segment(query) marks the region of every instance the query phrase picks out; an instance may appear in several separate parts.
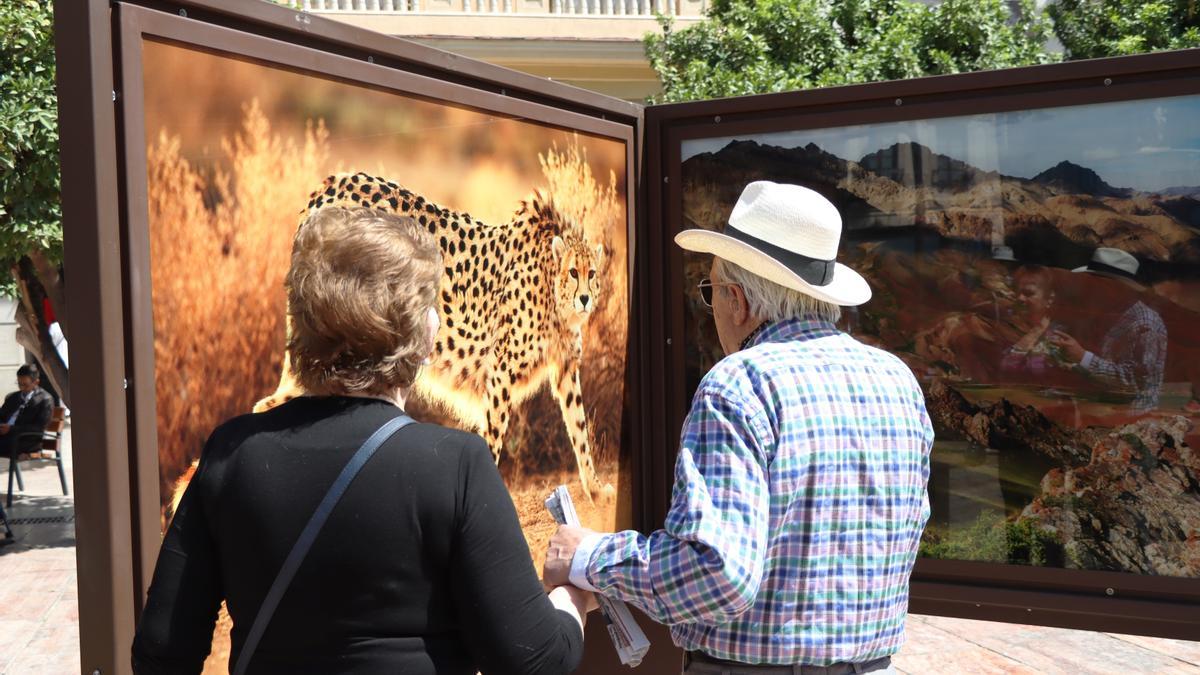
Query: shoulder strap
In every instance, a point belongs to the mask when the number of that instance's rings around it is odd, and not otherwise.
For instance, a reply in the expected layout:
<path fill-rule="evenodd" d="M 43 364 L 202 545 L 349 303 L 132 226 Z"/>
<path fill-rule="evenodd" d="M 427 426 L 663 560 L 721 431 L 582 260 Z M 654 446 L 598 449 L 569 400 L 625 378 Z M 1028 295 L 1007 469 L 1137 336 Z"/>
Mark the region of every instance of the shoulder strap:
<path fill-rule="evenodd" d="M 331 512 L 360 470 L 382 444 L 398 431 L 415 421 L 402 412 L 401 415 L 387 422 L 371 435 L 355 453 L 331 486 L 300 534 L 280 569 L 256 615 L 233 671 L 233 675 L 243 675 L 278 604 Z"/>

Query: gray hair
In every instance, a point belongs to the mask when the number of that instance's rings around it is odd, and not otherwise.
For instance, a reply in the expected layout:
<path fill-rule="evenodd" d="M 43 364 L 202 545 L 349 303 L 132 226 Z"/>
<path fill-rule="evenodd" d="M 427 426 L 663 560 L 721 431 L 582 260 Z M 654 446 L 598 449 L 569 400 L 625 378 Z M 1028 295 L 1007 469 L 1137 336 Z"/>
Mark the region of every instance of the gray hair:
<path fill-rule="evenodd" d="M 835 322 L 841 318 L 841 308 L 837 305 L 817 299 L 809 295 L 783 286 L 759 276 L 737 265 L 716 257 L 718 273 L 723 281 L 741 287 L 746 297 L 751 314 L 769 321 L 775 321 L 803 316 Z"/>

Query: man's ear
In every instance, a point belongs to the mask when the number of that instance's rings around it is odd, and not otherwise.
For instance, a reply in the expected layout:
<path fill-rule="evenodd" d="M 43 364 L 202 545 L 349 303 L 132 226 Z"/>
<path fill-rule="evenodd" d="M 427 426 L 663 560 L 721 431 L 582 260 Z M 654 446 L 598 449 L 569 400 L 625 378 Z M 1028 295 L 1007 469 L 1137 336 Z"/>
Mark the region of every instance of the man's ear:
<path fill-rule="evenodd" d="M 730 318 L 735 326 L 742 326 L 750 320 L 750 313 L 748 301 L 741 286 L 735 285 L 724 286 L 724 289 L 729 295 L 731 302 L 730 307 L 731 313 Z"/>

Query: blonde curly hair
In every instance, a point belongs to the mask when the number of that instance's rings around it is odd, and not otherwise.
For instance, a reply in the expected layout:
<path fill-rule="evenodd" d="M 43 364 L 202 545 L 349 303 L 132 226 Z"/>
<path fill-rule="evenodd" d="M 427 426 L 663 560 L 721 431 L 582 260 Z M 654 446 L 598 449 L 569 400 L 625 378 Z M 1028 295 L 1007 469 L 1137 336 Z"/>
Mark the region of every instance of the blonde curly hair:
<path fill-rule="evenodd" d="M 420 367 L 433 348 L 433 337 L 428 332 L 428 312 L 435 307 L 444 258 L 430 234 L 413 219 L 368 209 L 325 208 L 310 215 L 300 226 L 294 238 L 291 265 L 286 280 L 290 330 L 287 347 L 297 381 L 308 393 L 318 395 L 374 394 L 389 395 L 412 386 Z"/>

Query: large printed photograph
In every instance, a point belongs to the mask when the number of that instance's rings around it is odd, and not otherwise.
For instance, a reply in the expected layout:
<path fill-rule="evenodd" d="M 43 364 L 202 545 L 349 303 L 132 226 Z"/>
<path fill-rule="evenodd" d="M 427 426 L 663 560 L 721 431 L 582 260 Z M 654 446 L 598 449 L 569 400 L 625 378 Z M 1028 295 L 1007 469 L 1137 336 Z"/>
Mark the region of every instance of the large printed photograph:
<path fill-rule="evenodd" d="M 1200 169 L 1200 97 L 1192 96 L 685 141 L 682 148 L 682 227 L 721 230 L 743 186 L 760 179 L 805 185 L 830 198 L 844 217 L 840 260 L 864 274 L 874 290 L 872 301 L 843 313 L 841 329 L 903 358 L 923 385 L 936 434 L 929 488 L 932 514 L 921 543 L 922 557 L 1200 578 L 1200 429 Z M 685 255 L 687 374 L 690 391 L 722 352 L 695 287 L 709 269 L 705 256 Z"/>
<path fill-rule="evenodd" d="M 231 417 L 269 408 L 297 394 L 285 360 L 286 303 L 283 283 L 296 227 L 312 209 L 362 205 L 411 216 L 427 227 L 442 249 L 446 268 L 437 309 L 443 321 L 433 358 L 419 377 L 406 409 L 414 418 L 477 432 L 488 441 L 516 505 L 537 568 L 555 524 L 542 503 L 556 485 L 567 484 L 584 525 L 606 531 L 632 526 L 625 387 L 629 305 L 629 247 L 625 142 L 251 62 L 233 56 L 149 41 L 143 43 L 144 102 L 160 488 L 164 527 L 212 428 Z M 505 247 L 536 230 L 534 251 L 505 257 Z M 219 636 L 207 670 L 217 673 L 227 658 L 228 644 Z"/>

